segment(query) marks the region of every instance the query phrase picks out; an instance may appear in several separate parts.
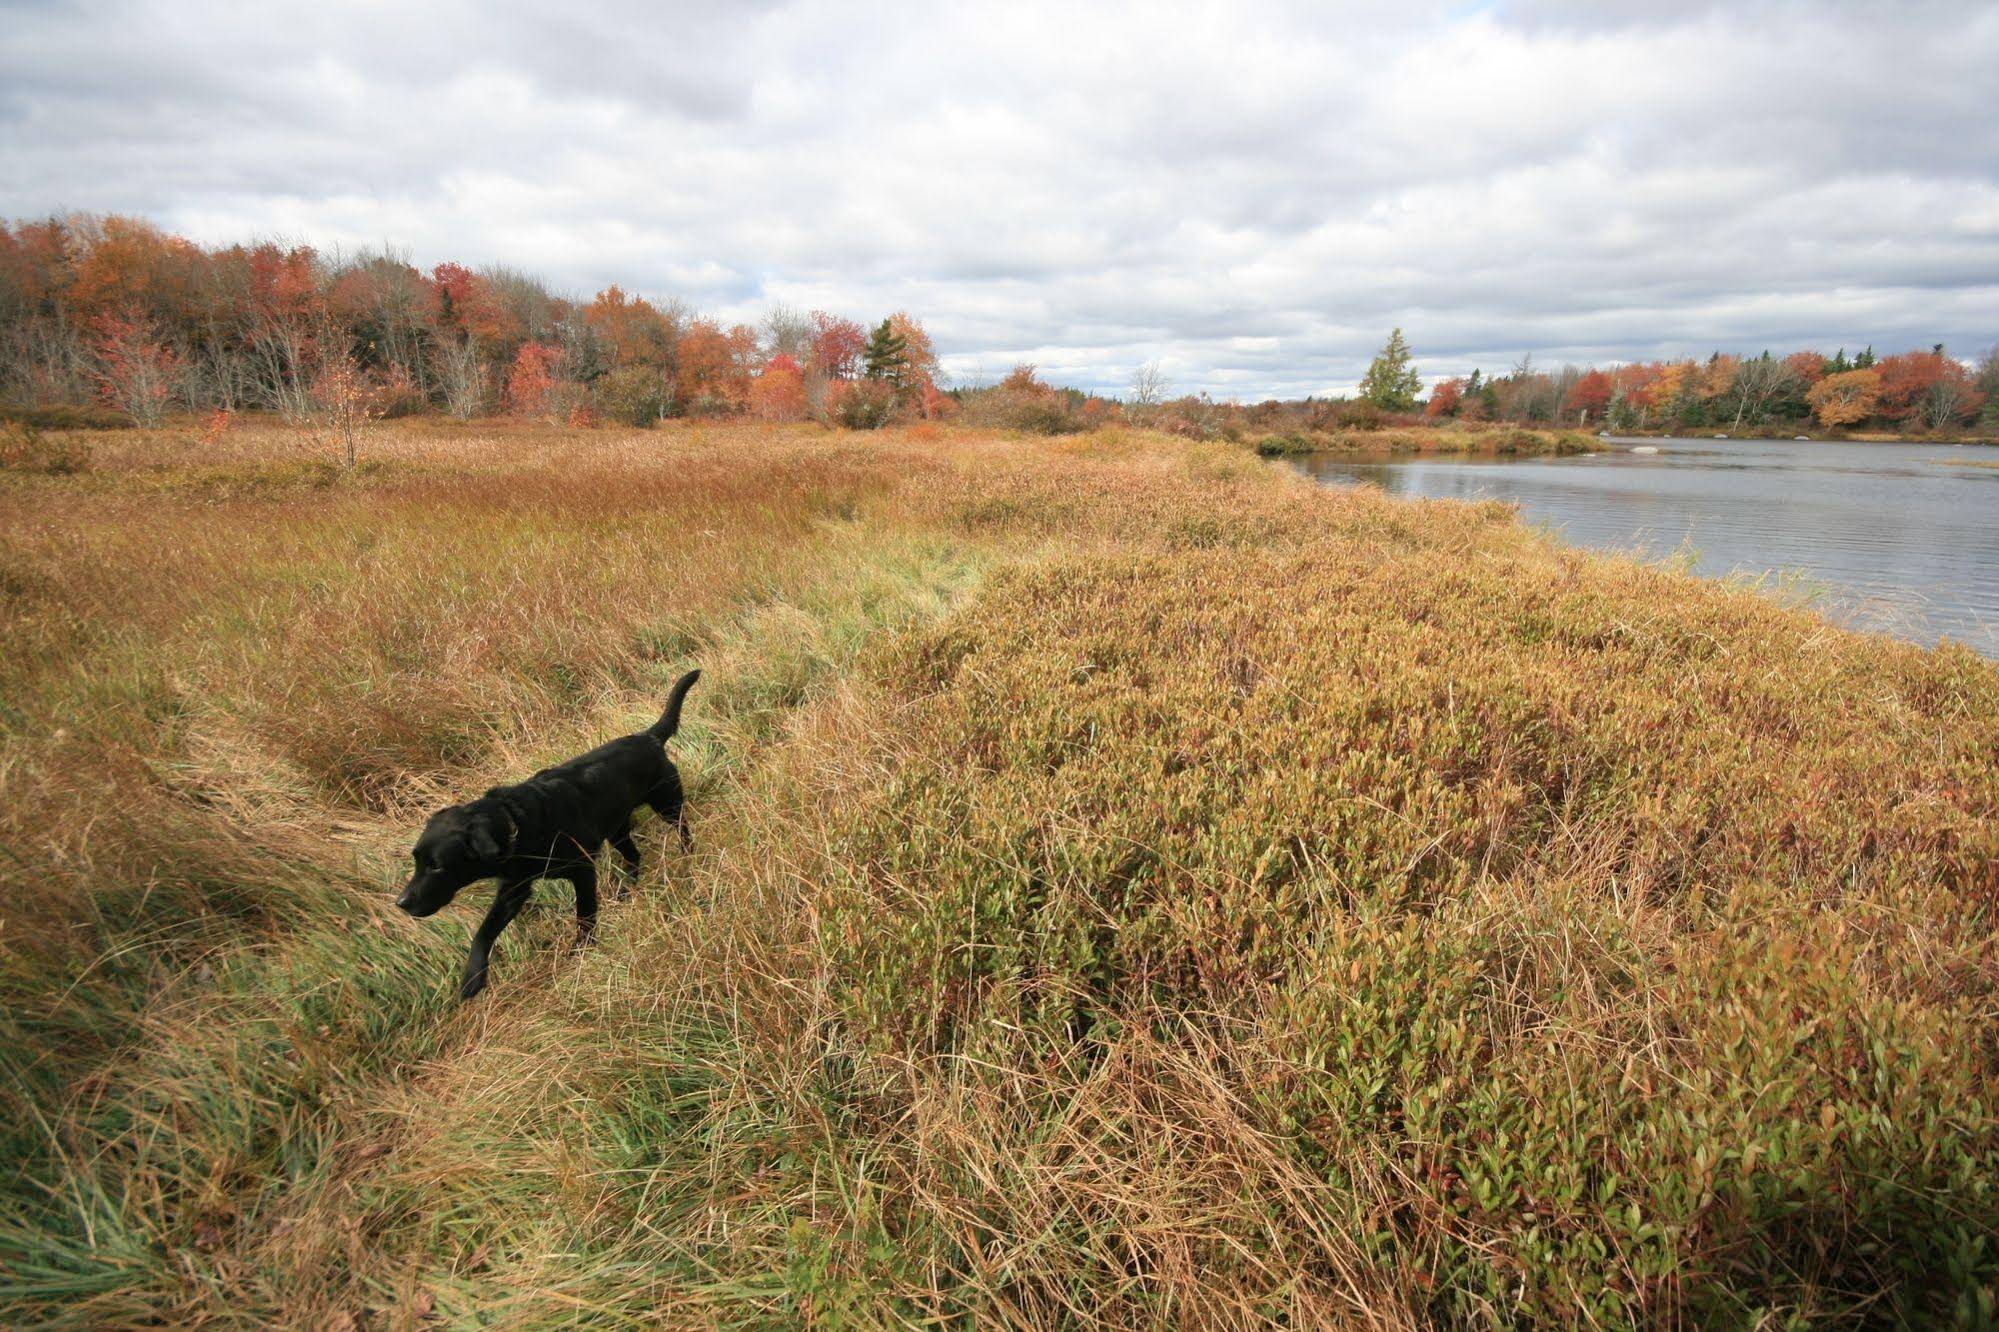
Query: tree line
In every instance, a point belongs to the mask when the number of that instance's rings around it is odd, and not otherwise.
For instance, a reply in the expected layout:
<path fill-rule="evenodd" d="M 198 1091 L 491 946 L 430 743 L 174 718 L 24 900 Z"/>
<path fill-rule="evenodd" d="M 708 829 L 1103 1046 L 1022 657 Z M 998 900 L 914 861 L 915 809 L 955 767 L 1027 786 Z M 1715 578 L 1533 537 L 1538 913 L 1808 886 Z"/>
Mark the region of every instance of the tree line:
<path fill-rule="evenodd" d="M 1815 425 L 1830 430 L 1878 428 L 1935 432 L 1981 423 L 1999 427 L 1999 347 L 1971 367 L 1949 355 L 1942 344 L 1880 358 L 1870 347 L 1850 358 L 1843 348 L 1830 357 L 1814 350 L 1746 357 L 1717 352 L 1707 358 L 1629 363 L 1607 368 L 1566 366 L 1553 373 L 1537 370 L 1527 355 L 1506 375 L 1487 378 L 1480 371 L 1435 382 L 1424 402 L 1406 341 L 1397 328 L 1362 380 L 1358 399 L 1382 411 L 1411 413 L 1420 408 L 1426 418 L 1595 426 L 1610 430 L 1737 429 Z"/>
<path fill-rule="evenodd" d="M 610 285 L 585 302 L 553 294 L 541 280 L 509 268 L 441 263 L 424 272 L 387 250 L 336 256 L 274 242 L 207 248 L 134 217 L 78 215 L 0 225 L 0 405 L 22 410 L 107 407 L 144 426 L 175 412 L 275 411 L 290 420 L 332 422 L 349 437 L 357 420 L 438 410 L 466 418 L 498 412 L 567 422 L 647 424 L 666 417 L 744 414 L 781 422 L 811 417 L 858 428 L 958 412 L 974 423 L 1059 433 L 1123 418 L 1202 437 L 1293 418 L 1343 426 L 1394 418 L 1572 425 L 1614 430 L 1862 429 L 1947 431 L 1976 423 L 1999 428 L 1999 351 L 1972 368 L 1937 347 L 1887 356 L 1808 351 L 1539 370 L 1528 355 L 1504 374 L 1442 378 L 1425 394 L 1407 341 L 1397 328 L 1351 397 L 1241 406 L 1198 395 L 1170 400 L 1159 365 L 1141 367 L 1122 401 L 1050 386 L 1022 365 L 995 386 L 945 390 L 931 338 L 911 314 L 895 311 L 869 327 L 842 315 L 775 306 L 755 325 L 724 325 L 675 301 L 651 302 Z"/>
<path fill-rule="evenodd" d="M 109 407 L 146 426 L 173 412 L 271 411 L 295 420 L 440 411 L 466 418 L 497 412 L 565 421 L 645 424 L 668 416 L 750 414 L 781 421 L 816 415 L 850 424 L 878 424 L 899 413 L 930 416 L 941 406 L 937 357 L 920 322 L 898 311 L 869 327 L 830 312 L 772 307 L 757 325 L 724 325 L 673 300 L 656 304 L 611 285 L 585 302 L 557 296 L 539 279 L 508 268 L 439 263 L 426 273 L 387 251 L 338 256 L 276 242 L 207 248 L 132 217 L 78 215 L 0 225 L 0 403 L 27 409 Z"/>

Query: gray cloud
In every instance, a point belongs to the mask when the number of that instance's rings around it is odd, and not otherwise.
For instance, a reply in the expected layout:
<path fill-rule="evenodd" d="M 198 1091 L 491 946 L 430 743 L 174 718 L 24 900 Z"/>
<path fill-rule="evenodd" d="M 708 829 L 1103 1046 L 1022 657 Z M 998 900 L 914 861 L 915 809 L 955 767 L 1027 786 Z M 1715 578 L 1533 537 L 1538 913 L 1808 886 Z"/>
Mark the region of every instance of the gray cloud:
<path fill-rule="evenodd" d="M 1977 350 L 1999 337 L 1999 129 L 1989 71 L 1999 67 L 1999 10 L 1984 4 L 1754 3 L 1699 7 L 1514 0 L 1488 4 L 1200 5 L 869 7 L 835 3 L 528 6 L 235 5 L 104 0 L 0 6 L 0 215 L 71 209 L 138 212 L 209 242 L 274 234 L 331 248 L 393 243 L 419 261 L 507 262 L 581 294 L 611 282 L 745 319 L 771 300 L 869 315 L 905 307 L 924 317 L 955 374 L 993 378 L 1023 358 L 1070 382 L 1117 390 L 1140 361 L 1161 359 L 1178 386 L 1252 398 L 1349 387 L 1391 324 L 1404 326 L 1428 375 L 1504 367 L 1530 349 L 1544 362 L 1864 343 Z"/>

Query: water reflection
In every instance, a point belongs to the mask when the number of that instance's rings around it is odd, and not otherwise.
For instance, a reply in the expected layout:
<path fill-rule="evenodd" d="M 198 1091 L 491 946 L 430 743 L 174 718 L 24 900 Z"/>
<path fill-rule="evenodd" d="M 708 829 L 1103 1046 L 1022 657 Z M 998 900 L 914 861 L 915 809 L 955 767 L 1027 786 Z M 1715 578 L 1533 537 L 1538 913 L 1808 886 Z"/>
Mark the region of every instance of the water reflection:
<path fill-rule="evenodd" d="M 1547 459 L 1366 459 L 1328 453 L 1292 460 L 1301 470 L 1328 484 L 1372 483 L 1394 494 L 1459 499 L 1500 499 L 1518 504 L 1526 521 L 1546 526 L 1572 544 L 1657 557 L 1681 553 L 1699 574 L 1800 575 L 1820 608 L 1848 623 L 1932 643 L 1945 635 L 1999 658 L 1999 469 L 1974 466 L 1977 461 L 1999 462 L 1999 448 L 1914 444 L 1853 444 L 1788 441 L 1653 440 L 1628 442 L 1605 454 Z M 1657 447 L 1657 453 L 1632 453 L 1631 443 Z"/>

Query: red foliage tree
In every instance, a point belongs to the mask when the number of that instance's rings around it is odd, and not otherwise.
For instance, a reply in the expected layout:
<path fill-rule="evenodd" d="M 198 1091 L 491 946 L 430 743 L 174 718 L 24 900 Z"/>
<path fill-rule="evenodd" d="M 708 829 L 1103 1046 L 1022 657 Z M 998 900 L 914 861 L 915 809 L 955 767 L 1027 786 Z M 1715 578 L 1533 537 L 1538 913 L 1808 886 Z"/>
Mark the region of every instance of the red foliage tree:
<path fill-rule="evenodd" d="M 140 427 L 159 426 L 173 395 L 182 369 L 179 355 L 159 337 L 150 320 L 104 315 L 93 320 L 100 390 L 105 403 L 128 413 Z"/>
<path fill-rule="evenodd" d="M 1432 392 L 1424 410 L 1425 417 L 1432 418 L 1454 417 L 1458 415 L 1462 401 L 1466 381 L 1461 378 L 1451 378 L 1439 381 L 1433 385 Z"/>
<path fill-rule="evenodd" d="M 432 317 L 440 331 L 469 338 L 482 354 L 492 357 L 502 354 L 527 335 L 518 317 L 499 298 L 489 281 L 461 265 L 449 262 L 435 266 L 431 281 Z"/>
<path fill-rule="evenodd" d="M 1878 410 L 1884 415 L 1904 420 L 1913 420 L 1921 417 L 1923 400 L 1948 373 L 1947 364 L 1955 365 L 1938 351 L 1912 352 L 1882 358 L 1874 368 L 1880 376 Z"/>
<path fill-rule="evenodd" d="M 1784 363 L 1807 390 L 1826 375 L 1826 360 L 1819 352 L 1807 350 L 1794 353 L 1784 358 Z"/>
<path fill-rule="evenodd" d="M 521 345 L 506 380 L 505 397 L 508 410 L 516 416 L 535 417 L 547 415 L 553 391 L 559 381 L 562 353 L 558 347 L 531 342 Z"/>
<path fill-rule="evenodd" d="M 813 329 L 810 369 L 832 379 L 851 379 L 857 374 L 868 342 L 867 331 L 856 321 L 814 310 L 810 316 Z"/>
<path fill-rule="evenodd" d="M 1567 394 L 1564 404 L 1566 410 L 1579 413 L 1581 420 L 1586 421 L 1600 418 L 1609 404 L 1615 388 L 1610 376 L 1601 371 L 1593 369 L 1581 376 Z"/>

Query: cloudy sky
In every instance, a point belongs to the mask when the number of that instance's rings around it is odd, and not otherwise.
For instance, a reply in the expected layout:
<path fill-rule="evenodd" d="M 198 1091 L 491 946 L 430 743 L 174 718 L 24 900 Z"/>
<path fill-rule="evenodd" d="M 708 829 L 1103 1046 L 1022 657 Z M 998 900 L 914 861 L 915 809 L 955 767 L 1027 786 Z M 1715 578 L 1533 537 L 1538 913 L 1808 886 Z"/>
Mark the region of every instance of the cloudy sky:
<path fill-rule="evenodd" d="M 858 3 L 620 4 L 102 2 L 0 4 L 0 216 L 77 210 L 135 212 L 209 243 L 275 236 L 329 248 L 392 245 L 417 262 L 507 263 L 584 296 L 608 283 L 745 320 L 773 301 L 870 317 L 905 307 L 924 319 L 958 380 L 992 379 L 1023 360 L 1057 381 L 1120 390 L 1138 363 L 1159 359 L 1176 388 L 1251 399 L 1347 389 L 1392 324 L 1405 328 L 1426 377 L 1505 367 L 1529 350 L 1543 363 L 1866 343 L 1893 350 L 1942 341 L 1966 357 L 1999 340 L 1999 6 L 1991 3 L 1516 3 L 863 5 Z"/>

